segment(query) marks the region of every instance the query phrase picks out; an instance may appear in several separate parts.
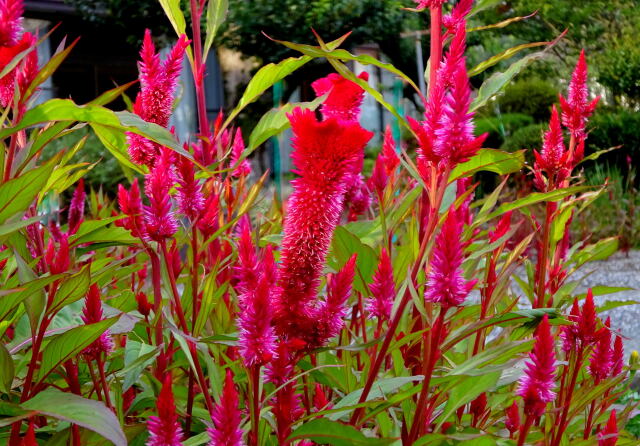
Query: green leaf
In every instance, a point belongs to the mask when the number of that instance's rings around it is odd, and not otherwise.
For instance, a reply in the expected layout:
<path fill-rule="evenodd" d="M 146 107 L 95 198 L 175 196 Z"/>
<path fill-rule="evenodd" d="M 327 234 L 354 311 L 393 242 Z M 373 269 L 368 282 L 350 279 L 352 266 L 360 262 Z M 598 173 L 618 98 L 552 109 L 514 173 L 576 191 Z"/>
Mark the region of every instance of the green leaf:
<path fill-rule="evenodd" d="M 416 375 L 418 376 L 386 378 L 377 380 L 373 385 L 367 397 L 366 401 L 370 401 L 382 398 L 407 384 L 423 380 L 423 375 Z M 358 402 L 362 393 L 362 389 L 358 389 L 343 397 L 332 409 L 336 409 L 345 408 L 356 405 Z M 346 409 L 343 411 L 335 412 L 327 415 L 327 418 L 333 420 L 337 420 L 341 417 L 350 411 Z"/>
<path fill-rule="evenodd" d="M 64 307 L 80 299 L 86 295 L 91 281 L 90 268 L 87 264 L 80 272 L 64 279 L 61 283 L 57 291 L 53 302 L 48 310 L 49 314 L 52 314 Z"/>
<path fill-rule="evenodd" d="M 549 42 L 533 42 L 515 46 L 504 51 L 482 62 L 474 67 L 468 72 L 468 76 L 471 77 L 481 73 L 490 67 L 504 60 L 508 59 L 512 57 L 519 52 L 525 49 L 547 45 Z"/>
<path fill-rule="evenodd" d="M 442 425 L 458 408 L 476 399 L 479 395 L 494 387 L 497 383 L 500 376 L 500 372 L 497 372 L 480 376 L 468 377 L 458 382 L 453 388 L 450 393 L 443 411 L 439 418 L 438 426 L 433 431 L 439 431 Z"/>
<path fill-rule="evenodd" d="M 21 176 L 8 181 L 0 186 L 0 224 L 16 214 L 24 212 L 43 189 L 51 174 L 55 165 L 55 159 L 45 165 L 29 171 Z"/>
<path fill-rule="evenodd" d="M 87 347 L 101 335 L 111 326 L 117 322 L 120 317 L 114 317 L 92 324 L 82 325 L 55 336 L 49 341 L 44 349 L 42 356 L 42 360 L 38 376 L 38 382 L 44 380 L 58 365 L 75 356 Z"/>
<path fill-rule="evenodd" d="M 525 162 L 524 157 L 524 150 L 518 151 L 513 153 L 492 149 L 480 149 L 477 154 L 468 161 L 457 166 L 452 172 L 450 178 L 450 182 L 460 178 L 470 176 L 476 172 L 481 171 L 488 171 L 503 175 L 519 171 L 523 167 Z"/>
<path fill-rule="evenodd" d="M 5 346 L 5 345 L 0 343 L 0 392 L 8 394 L 11 390 L 12 384 L 15 374 L 15 370 L 12 356 L 11 355 Z"/>
<path fill-rule="evenodd" d="M 288 439 L 288 441 L 294 441 L 304 439 L 308 439 L 320 444 L 338 446 L 365 445 L 369 446 L 380 445 L 387 445 L 396 441 L 392 439 L 382 439 L 368 438 L 361 432 L 352 426 L 329 420 L 325 418 L 318 418 L 306 423 L 305 423 L 294 431 Z"/>
<path fill-rule="evenodd" d="M 132 86 L 138 82 L 137 80 L 116 87 L 105 92 L 93 100 L 88 103 L 88 105 L 97 105 L 102 106 L 110 103 L 117 99 L 127 90 Z"/>
<path fill-rule="evenodd" d="M 34 397 L 21 405 L 24 409 L 38 412 L 43 415 L 76 424 L 97 433 L 117 446 L 127 446 L 127 439 L 114 413 L 101 402 L 84 398 L 68 392 L 63 392 L 51 387 L 40 392 Z"/>
<path fill-rule="evenodd" d="M 55 275 L 36 279 L 21 285 L 19 289 L 4 295 L 0 297 L 0 320 L 6 319 L 13 309 L 26 299 L 43 292 L 45 286 L 50 284 L 55 281 L 61 279 L 65 275 Z"/>
<path fill-rule="evenodd" d="M 23 228 L 39 221 L 41 217 L 33 217 L 25 220 L 21 220 L 16 222 L 7 223 L 0 225 L 0 240 L 5 237 Z"/>
<path fill-rule="evenodd" d="M 49 59 L 46 63 L 38 72 L 24 94 L 24 98 L 30 98 L 36 90 L 38 86 L 50 78 L 60 65 L 68 56 L 80 39 L 81 38 L 77 38 L 66 48 L 62 49 L 52 56 Z"/>
<path fill-rule="evenodd" d="M 119 226 L 112 226 L 108 227 L 103 227 L 90 232 L 77 238 L 73 242 L 74 246 L 80 245 L 88 243 L 111 243 L 112 245 L 130 245 L 138 243 L 139 239 L 132 237 L 129 231 Z"/>
<path fill-rule="evenodd" d="M 619 241 L 617 237 L 611 237 L 600 240 L 593 244 L 588 245 L 584 248 L 578 251 L 571 257 L 571 261 L 575 262 L 575 268 L 578 268 L 588 262 L 599 260 L 603 260 L 609 257 L 618 250 Z"/>
<path fill-rule="evenodd" d="M 95 123 L 92 123 L 91 127 L 104 146 L 116 159 L 122 167 L 124 172 L 126 174 L 132 170 L 140 174 L 144 174 L 146 172 L 141 167 L 131 162 L 128 154 L 126 138 L 124 133 L 118 130 Z"/>
<path fill-rule="evenodd" d="M 267 89 L 271 87 L 277 82 L 281 80 L 310 61 L 312 58 L 308 56 L 295 57 L 290 57 L 276 64 L 272 63 L 263 66 L 254 76 L 250 81 L 245 90 L 236 107 L 229 115 L 223 126 L 227 127 L 240 112 L 245 107 L 259 98 Z"/>
<path fill-rule="evenodd" d="M 272 109 L 263 115 L 252 131 L 249 140 L 247 148 L 245 152 L 244 157 L 250 153 L 269 138 L 282 132 L 290 127 L 289 119 L 286 115 L 296 108 L 315 110 L 323 101 L 326 97 L 322 96 L 310 102 L 294 103 L 288 103 L 279 108 Z"/>
<path fill-rule="evenodd" d="M 204 52 L 205 58 L 208 53 L 213 43 L 215 37 L 221 24 L 224 22 L 228 9 L 228 0 L 209 0 L 207 9 L 206 32 L 206 36 L 204 48 Z"/>
<path fill-rule="evenodd" d="M 527 55 L 512 64 L 503 72 L 497 72 L 491 75 L 479 88 L 478 93 L 471 106 L 471 111 L 475 111 L 485 105 L 506 87 L 511 80 L 517 75 L 527 66 L 534 61 L 542 58 L 548 50 L 555 46 L 560 39 L 565 35 L 566 31 L 558 36 L 554 41 L 550 42 L 545 49 Z"/>
<path fill-rule="evenodd" d="M 175 31 L 178 36 L 185 34 L 186 28 L 186 22 L 182 11 L 180 5 L 180 0 L 159 0 L 160 3 L 166 15 Z"/>
<path fill-rule="evenodd" d="M 149 365 L 160 352 L 160 348 L 130 340 L 126 344 L 124 358 L 124 367 L 118 371 L 118 375 L 123 376 L 122 391 L 125 391 L 138 381 L 145 367 Z"/>
<path fill-rule="evenodd" d="M 354 288 L 360 292 L 369 295 L 368 290 L 367 283 L 371 281 L 376 265 L 377 256 L 374 250 L 369 246 L 362 243 L 356 236 L 349 232 L 346 228 L 340 226 L 335 229 L 332 245 L 332 252 L 335 258 L 330 258 L 329 265 L 336 270 L 343 266 L 355 252 L 357 256 L 356 264 L 357 270 L 354 281 Z"/>
<path fill-rule="evenodd" d="M 536 192 L 530 194 L 522 198 L 509 203 L 505 203 L 500 206 L 493 212 L 487 216 L 487 220 L 490 220 L 499 216 L 509 211 L 529 206 L 537 203 L 550 201 L 551 202 L 559 201 L 562 198 L 590 189 L 590 186 L 574 186 L 572 187 L 564 188 L 542 193 Z"/>

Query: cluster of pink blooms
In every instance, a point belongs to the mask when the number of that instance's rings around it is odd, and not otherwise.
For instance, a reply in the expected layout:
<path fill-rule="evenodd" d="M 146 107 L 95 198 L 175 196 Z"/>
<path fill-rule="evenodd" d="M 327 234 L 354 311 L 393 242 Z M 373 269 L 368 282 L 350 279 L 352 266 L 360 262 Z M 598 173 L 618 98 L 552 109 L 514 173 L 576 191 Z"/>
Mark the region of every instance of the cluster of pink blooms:
<path fill-rule="evenodd" d="M 37 37 L 28 32 L 23 32 L 22 21 L 22 16 L 24 9 L 23 0 L 0 0 L 0 65 L 3 69 L 23 53 L 28 52 L 16 66 L 0 79 L 0 106 L 5 107 L 12 106 L 17 86 L 20 102 L 24 102 L 27 98 L 23 97 L 38 71 L 38 58 L 36 49 Z"/>
<path fill-rule="evenodd" d="M 103 320 L 103 312 L 101 295 L 99 287 L 95 284 L 90 286 L 89 291 L 86 297 L 81 318 L 85 324 L 91 324 L 99 322 Z M 90 345 L 82 352 L 90 358 L 95 359 L 102 355 L 106 356 L 115 348 L 109 330 L 103 333 Z"/>
<path fill-rule="evenodd" d="M 172 387 L 172 380 L 171 375 L 167 373 L 162 382 L 162 388 L 158 396 L 156 403 L 157 416 L 150 416 L 147 422 L 150 434 L 146 444 L 148 446 L 182 446 L 182 429 L 178 420 Z"/>
<path fill-rule="evenodd" d="M 242 438 L 243 432 L 239 427 L 241 423 L 241 413 L 238 407 L 238 394 L 233 379 L 233 375 L 230 369 L 227 369 L 224 385 L 220 399 L 220 403 L 215 407 L 212 416 L 214 427 L 207 430 L 211 440 L 208 446 L 245 446 Z"/>

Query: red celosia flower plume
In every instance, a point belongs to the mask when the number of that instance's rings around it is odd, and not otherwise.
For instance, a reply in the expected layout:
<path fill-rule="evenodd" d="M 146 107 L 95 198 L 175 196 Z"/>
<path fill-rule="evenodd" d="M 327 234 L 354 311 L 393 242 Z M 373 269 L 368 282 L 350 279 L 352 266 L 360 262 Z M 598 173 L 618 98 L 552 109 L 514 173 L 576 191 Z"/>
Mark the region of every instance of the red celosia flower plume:
<path fill-rule="evenodd" d="M 178 421 L 172 388 L 171 374 L 167 373 L 164 378 L 162 387 L 156 403 L 157 413 L 159 415 L 148 417 L 147 425 L 150 435 L 146 444 L 148 446 L 182 446 L 182 429 Z"/>
<path fill-rule="evenodd" d="M 385 130 L 383 144 L 382 149 L 378 157 L 379 160 L 381 161 L 385 168 L 387 175 L 391 176 L 393 174 L 400 164 L 400 159 L 396 150 L 396 144 L 392 134 L 390 126 L 387 126 Z"/>
<path fill-rule="evenodd" d="M 312 83 L 312 87 L 318 97 L 327 94 L 329 94 L 321 106 L 322 114 L 325 120 L 334 117 L 350 121 L 356 121 L 359 119 L 360 109 L 363 99 L 364 91 L 360 86 L 338 74 L 333 73 Z M 368 81 L 368 73 L 363 72 L 357 77 L 365 81 Z"/>
<path fill-rule="evenodd" d="M 381 321 L 389 320 L 395 296 L 395 284 L 393 274 L 393 270 L 390 257 L 384 247 L 381 252 L 377 269 L 374 274 L 372 283 L 370 287 L 372 298 L 367 301 L 367 309 L 370 318 L 376 318 Z"/>
<path fill-rule="evenodd" d="M 564 165 L 565 148 L 562 130 L 559 115 L 557 109 L 554 104 L 552 111 L 549 129 L 544 135 L 543 144 L 541 152 L 534 151 L 536 163 L 541 169 L 545 170 L 550 174 L 556 174 Z"/>
<path fill-rule="evenodd" d="M 563 341 L 563 349 L 566 353 L 590 346 L 597 341 L 597 315 L 592 290 L 589 288 L 582 308 L 579 307 L 577 298 L 574 300 L 569 318 L 574 324 L 563 326 L 561 330 L 560 335 Z"/>
<path fill-rule="evenodd" d="M 613 354 L 613 362 L 611 370 L 611 377 L 615 377 L 622 373 L 623 368 L 624 364 L 624 348 L 623 343 L 621 337 L 616 335 L 614 343 Z"/>
<path fill-rule="evenodd" d="M 22 31 L 22 17 L 24 10 L 23 0 L 0 0 L 0 47 L 8 47 L 16 45 L 17 42 Z"/>
<path fill-rule="evenodd" d="M 251 231 L 251 225 L 249 217 L 246 215 L 240 218 L 237 227 L 238 240 L 237 245 L 238 259 L 238 263 L 235 268 L 235 277 L 238 281 L 237 288 L 243 293 L 250 290 L 256 286 L 259 273 L 259 263 Z"/>
<path fill-rule="evenodd" d="M 449 0 L 414 0 L 415 3 L 417 3 L 417 9 L 423 9 L 431 7 L 440 7 Z"/>
<path fill-rule="evenodd" d="M 68 218 L 69 234 L 71 235 L 76 233 L 80 225 L 84 219 L 84 215 L 86 195 L 84 187 L 84 179 L 81 178 L 74 192 L 69 208 Z"/>
<path fill-rule="evenodd" d="M 610 374 L 613 363 L 613 352 L 611 348 L 611 342 L 610 319 L 608 318 L 605 323 L 603 328 L 598 333 L 598 338 L 592 354 L 590 358 L 590 363 L 588 369 L 596 382 L 599 382 L 607 378 Z"/>
<path fill-rule="evenodd" d="M 524 404 L 524 412 L 527 416 L 531 416 L 536 418 L 544 414 L 547 403 L 553 401 L 556 395 L 553 390 L 555 385 L 555 373 L 556 365 L 555 344 L 546 313 L 536 331 L 534 350 L 529 355 L 530 361 L 526 363 L 526 368 L 524 374 L 519 382 L 517 394 L 523 398 Z"/>
<path fill-rule="evenodd" d="M 368 180 L 369 188 L 373 191 L 375 191 L 380 200 L 383 195 L 384 191 L 388 183 L 389 178 L 387 173 L 383 162 L 379 156 L 376 160 L 371 176 Z"/>
<path fill-rule="evenodd" d="M 462 238 L 463 223 L 459 215 L 459 210 L 451 208 L 436 239 L 431 264 L 431 269 L 427 278 L 427 288 L 425 292 L 425 300 L 429 302 L 436 302 L 447 308 L 461 305 L 477 280 L 467 281 L 463 275 L 462 265 L 464 258 Z"/>
<path fill-rule="evenodd" d="M 618 438 L 618 433 L 616 411 L 613 409 L 606 425 L 597 435 L 598 439 L 598 446 L 616 446 Z"/>
<path fill-rule="evenodd" d="M 35 431 L 34 423 L 30 421 L 27 431 L 25 435 L 20 443 L 20 446 L 38 446 L 38 443 L 36 438 Z"/>
<path fill-rule="evenodd" d="M 214 408 L 212 415 L 212 420 L 215 427 L 207 430 L 211 440 L 207 446 L 244 446 L 242 438 L 243 433 L 240 428 L 241 418 L 241 414 L 238 405 L 238 395 L 231 370 L 227 368 L 225 381 L 220 401 Z"/>
<path fill-rule="evenodd" d="M 178 224 L 172 209 L 171 199 L 169 192 L 176 180 L 175 175 L 171 161 L 172 152 L 168 149 L 163 149 L 161 154 L 151 171 L 146 177 L 145 182 L 145 191 L 150 203 L 148 207 L 143 205 L 146 235 L 154 241 L 161 241 L 172 236 L 177 230 Z"/>
<path fill-rule="evenodd" d="M 35 49 L 32 49 L 30 53 L 14 68 L 8 73 L 0 79 L 0 106 L 5 107 L 12 105 L 15 92 L 16 79 L 19 81 L 20 93 L 24 92 L 26 83 L 31 81 L 34 75 L 34 60 L 36 72 L 37 70 L 37 54 Z M 34 46 L 37 41 L 36 37 L 30 33 L 24 33 L 19 41 L 14 46 L 0 46 L 0 66 L 5 67 L 19 54 Z"/>
<path fill-rule="evenodd" d="M 182 35 L 164 62 L 161 62 L 152 40 L 151 33 L 146 30 L 140 55 L 141 59 L 139 66 L 140 91 L 137 96 L 134 105 L 134 112 L 144 120 L 164 127 L 168 125 L 174 100 L 174 94 L 178 78 L 180 74 L 184 53 L 189 43 L 186 36 Z M 139 164 L 146 164 L 153 167 L 160 152 L 159 145 L 139 135 L 128 133 L 129 153 L 133 161 Z"/>
<path fill-rule="evenodd" d="M 585 136 L 585 128 L 587 120 L 591 115 L 595 109 L 599 101 L 599 96 L 589 102 L 589 94 L 587 85 L 588 69 L 584 50 L 582 50 L 571 79 L 568 90 L 568 95 L 566 100 L 561 94 L 559 98 L 562 111 L 562 122 L 569 130 L 574 137 L 582 141 Z"/>
<path fill-rule="evenodd" d="M 495 243 L 507 234 L 511 228 L 511 223 L 513 211 L 509 211 L 504 214 L 498 222 L 496 226 L 494 231 L 489 231 L 489 243 Z"/>
<path fill-rule="evenodd" d="M 194 222 L 200 214 L 204 208 L 204 198 L 202 192 L 202 187 L 200 183 L 195 177 L 193 162 L 184 156 L 179 156 L 176 163 L 177 173 L 177 179 L 179 186 L 177 189 L 177 200 L 180 212 Z"/>
<path fill-rule="evenodd" d="M 515 400 L 510 407 L 506 411 L 505 426 L 512 436 L 519 430 L 520 426 L 520 419 L 519 408 Z"/>
<path fill-rule="evenodd" d="M 233 143 L 230 163 L 230 167 L 233 167 L 232 176 L 236 177 L 247 176 L 251 174 L 252 169 L 249 160 L 245 158 L 244 160 L 240 161 L 240 159 L 245 149 L 245 146 L 241 131 L 238 127 L 235 134 Z"/>
<path fill-rule="evenodd" d="M 115 222 L 116 225 L 123 227 L 131 232 L 134 237 L 144 238 L 146 233 L 144 228 L 143 209 L 139 187 L 136 179 L 134 179 L 129 190 L 120 184 L 118 186 L 118 203 L 120 210 L 126 217 Z"/>
<path fill-rule="evenodd" d="M 313 308 L 320 277 L 332 236 L 342 211 L 345 191 L 345 179 L 353 170 L 353 165 L 361 158 L 363 148 L 373 135 L 354 122 L 333 119 L 317 122 L 313 111 L 296 109 L 289 116 L 294 135 L 292 159 L 299 177 L 292 182 L 294 190 L 288 202 L 287 215 L 285 219 L 278 284 L 275 300 L 276 308 L 276 325 L 281 334 L 294 337 L 304 336 L 309 328 L 308 321 L 309 313 Z"/>
<path fill-rule="evenodd" d="M 100 291 L 97 285 L 93 284 L 90 288 L 86 298 L 81 317 L 85 324 L 91 324 L 99 322 L 103 320 L 103 313 L 101 296 Z M 107 330 L 97 339 L 83 351 L 84 354 L 92 358 L 97 358 L 101 353 L 107 355 L 113 351 L 114 345 L 109 330 Z"/>
<path fill-rule="evenodd" d="M 59 245 L 57 248 L 53 238 L 49 240 L 48 245 L 44 257 L 44 262 L 52 275 L 66 272 L 69 268 L 70 263 L 68 238 L 65 234 L 60 237 Z"/>

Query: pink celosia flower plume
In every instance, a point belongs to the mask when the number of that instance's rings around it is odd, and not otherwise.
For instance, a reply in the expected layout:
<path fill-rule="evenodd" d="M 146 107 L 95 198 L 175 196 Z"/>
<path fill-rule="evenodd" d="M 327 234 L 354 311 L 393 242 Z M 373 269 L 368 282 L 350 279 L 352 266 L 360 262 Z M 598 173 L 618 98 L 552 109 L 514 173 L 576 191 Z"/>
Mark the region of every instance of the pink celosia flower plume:
<path fill-rule="evenodd" d="M 559 96 L 562 113 L 562 122 L 569 130 L 574 137 L 581 140 L 585 139 L 585 128 L 587 120 L 591 115 L 595 109 L 599 101 L 599 96 L 589 102 L 589 94 L 587 85 L 588 69 L 584 50 L 582 50 L 571 79 L 568 90 L 568 94 L 566 99 L 561 95 Z"/>
<path fill-rule="evenodd" d="M 171 198 L 169 193 L 176 180 L 174 169 L 171 160 L 172 152 L 168 149 L 163 149 L 155 165 L 145 179 L 145 192 L 151 204 L 143 206 L 146 235 L 154 241 L 161 241 L 172 236 L 177 230 L 178 224 L 175 216 L 172 210 Z"/>
<path fill-rule="evenodd" d="M 556 365 L 555 344 L 548 319 L 548 315 L 545 314 L 536 331 L 534 350 L 529 355 L 530 361 L 526 363 L 525 371 L 519 382 L 517 394 L 523 398 L 524 404 L 524 412 L 527 416 L 531 416 L 536 418 L 544 414 L 547 403 L 553 401 L 556 395 L 554 391 Z"/>
<path fill-rule="evenodd" d="M 545 170 L 551 174 L 558 172 L 564 165 L 563 158 L 565 154 L 565 148 L 563 134 L 557 109 L 554 104 L 552 111 L 549 129 L 544 135 L 542 149 L 540 153 L 534 151 L 536 162 L 540 168 Z"/>
<path fill-rule="evenodd" d="M 0 106 L 5 107 L 12 106 L 15 93 L 16 80 L 18 81 L 19 91 L 21 94 L 31 82 L 37 71 L 37 67 L 38 59 L 36 50 L 32 49 L 30 53 L 14 68 L 8 73 L 0 79 Z M 37 38 L 29 32 L 23 34 L 20 40 L 14 46 L 0 46 L 0 66 L 4 67 L 10 63 L 16 56 L 34 46 L 37 42 Z"/>
<path fill-rule="evenodd" d="M 199 181 L 195 178 L 194 165 L 192 161 L 183 156 L 179 156 L 176 163 L 177 173 L 177 178 L 179 185 L 177 189 L 177 200 L 179 208 L 182 214 L 187 216 L 193 223 L 204 209 L 204 198 L 202 192 L 202 187 Z"/>
<path fill-rule="evenodd" d="M 237 177 L 246 176 L 250 175 L 252 170 L 251 165 L 248 159 L 240 160 L 245 148 L 244 140 L 243 139 L 241 129 L 238 128 L 235 133 L 234 140 L 232 147 L 231 160 L 228 166 L 233 167 L 232 176 Z"/>
<path fill-rule="evenodd" d="M 520 426 L 520 417 L 518 404 L 514 401 L 510 407 L 506 411 L 505 426 L 512 436 L 519 430 Z"/>
<path fill-rule="evenodd" d="M 390 126 L 387 126 L 385 130 L 383 144 L 382 149 L 378 157 L 378 158 L 384 166 L 386 171 L 387 175 L 391 176 L 396 170 L 400 164 L 400 159 L 396 150 L 396 144 L 392 134 Z"/>
<path fill-rule="evenodd" d="M 563 350 L 567 353 L 581 348 L 585 348 L 593 344 L 597 341 L 597 315 L 592 290 L 589 288 L 582 308 L 579 307 L 577 299 L 574 299 L 569 318 L 574 324 L 563 326 L 561 330 L 560 335 L 563 341 Z"/>
<path fill-rule="evenodd" d="M 148 446 L 182 446 L 182 429 L 178 421 L 172 388 L 171 374 L 166 373 L 164 378 L 162 387 L 156 403 L 157 412 L 158 416 L 150 416 L 147 422 L 147 426 L 150 434 L 146 444 Z"/>
<path fill-rule="evenodd" d="M 243 433 L 240 428 L 241 418 L 241 413 L 238 407 L 238 395 L 231 370 L 227 368 L 225 381 L 220 401 L 214 408 L 212 417 L 214 428 L 206 429 L 211 439 L 208 446 L 245 446 L 242 437 Z"/>
<path fill-rule="evenodd" d="M 600 382 L 608 377 L 611 371 L 613 364 L 613 352 L 611 348 L 611 342 L 610 319 L 608 318 L 605 323 L 603 328 L 598 333 L 598 338 L 592 354 L 590 358 L 590 363 L 588 367 L 589 372 L 596 382 Z"/>
<path fill-rule="evenodd" d="M 418 159 L 420 163 L 444 163 L 452 167 L 459 163 L 467 160 L 479 150 L 488 135 L 484 134 L 478 137 L 474 137 L 473 112 L 470 112 L 471 98 L 471 92 L 466 67 L 466 59 L 464 55 L 466 44 L 466 21 L 464 17 L 469 12 L 462 8 L 456 17 L 452 40 L 444 60 L 438 70 L 436 82 L 430 92 L 430 97 L 426 107 L 425 119 L 422 123 L 409 118 L 409 123 L 416 134 L 419 142 Z"/>
<path fill-rule="evenodd" d="M 52 275 L 64 273 L 68 270 L 70 265 L 69 248 L 68 237 L 65 235 L 61 235 L 58 247 L 53 239 L 49 239 L 48 245 L 44 257 L 44 263 L 48 268 Z"/>
<path fill-rule="evenodd" d="M 159 54 L 155 50 L 150 31 L 146 30 L 140 55 L 141 59 L 139 66 L 140 91 L 137 96 L 134 105 L 134 112 L 144 120 L 164 127 L 168 125 L 174 100 L 174 94 L 181 69 L 183 57 L 189 42 L 185 35 L 181 36 L 164 62 L 161 62 Z M 129 151 L 132 160 L 137 163 L 153 166 L 160 153 L 161 146 L 139 135 L 132 133 L 128 133 Z"/>
<path fill-rule="evenodd" d="M 131 232 L 133 236 L 141 238 L 145 237 L 145 231 L 143 215 L 143 207 L 141 199 L 140 190 L 136 179 L 134 179 L 129 190 L 128 190 L 121 184 L 118 185 L 118 203 L 120 210 L 126 217 L 115 222 L 116 225 L 123 227 Z"/>
<path fill-rule="evenodd" d="M 393 270 L 390 257 L 387 252 L 387 250 L 383 248 L 380 255 L 378 266 L 373 277 L 373 281 L 370 286 L 372 298 L 367 301 L 367 311 L 370 318 L 376 318 L 382 321 L 389 320 L 395 296 L 395 284 L 393 274 Z"/>
<path fill-rule="evenodd" d="M 69 207 L 68 219 L 69 233 L 71 235 L 76 233 L 80 225 L 84 219 L 84 215 L 86 195 L 84 187 L 84 179 L 81 177 L 75 190 Z"/>
<path fill-rule="evenodd" d="M 317 121 L 313 111 L 296 109 L 289 116 L 294 136 L 292 159 L 299 177 L 292 182 L 294 190 L 289 200 L 284 226 L 284 236 L 281 248 L 278 288 L 275 298 L 277 330 L 283 335 L 303 338 L 309 329 L 308 319 L 313 308 L 322 270 L 333 233 L 343 209 L 346 176 L 353 171 L 353 165 L 361 158 L 363 149 L 372 135 L 356 123 L 332 118 L 321 122 Z"/>
<path fill-rule="evenodd" d="M 597 436 L 598 440 L 598 446 L 616 446 L 618 438 L 618 432 L 617 423 L 616 410 L 612 410 L 611 414 L 604 428 L 599 432 Z"/>
<path fill-rule="evenodd" d="M 613 354 L 613 362 L 611 370 L 611 377 L 615 377 L 622 373 L 624 364 L 624 348 L 622 339 L 620 336 L 616 335 L 614 343 Z"/>
<path fill-rule="evenodd" d="M 459 215 L 459 210 L 451 208 L 436 239 L 431 264 L 431 269 L 427 278 L 427 287 L 425 294 L 425 301 L 438 303 L 447 308 L 461 305 L 475 284 L 477 280 L 467 281 L 463 275 L 462 265 L 464 257 L 462 238 L 463 223 Z"/>
<path fill-rule="evenodd" d="M 248 219 L 243 219 L 241 225 L 238 245 L 239 259 L 239 264 L 236 268 L 237 286 L 241 293 L 239 297 L 239 310 L 237 322 L 239 330 L 239 347 L 240 353 L 246 366 L 261 366 L 269 362 L 277 354 L 276 338 L 272 322 L 273 315 L 272 304 L 272 294 L 275 264 L 273 257 L 272 247 L 268 245 L 261 262 L 257 258 L 251 236 L 251 228 Z"/>
<path fill-rule="evenodd" d="M 312 83 L 312 87 L 317 96 L 329 94 L 321 106 L 322 115 L 325 120 L 334 117 L 350 121 L 355 121 L 359 120 L 360 110 L 364 95 L 364 91 L 360 86 L 338 74 L 333 73 L 325 77 L 317 80 Z M 368 82 L 368 72 L 362 72 L 357 77 Z"/>
<path fill-rule="evenodd" d="M 433 7 L 440 7 L 449 0 L 414 0 L 415 3 L 417 3 L 417 9 L 423 9 Z"/>
<path fill-rule="evenodd" d="M 24 10 L 23 0 L 0 0 L 0 47 L 10 47 L 17 44 L 20 34 L 22 31 L 22 17 Z"/>
<path fill-rule="evenodd" d="M 100 291 L 97 285 L 93 284 L 89 289 L 81 317 L 85 324 L 91 324 L 99 322 L 103 320 L 103 313 L 101 296 Z M 113 350 L 114 346 L 109 330 L 107 330 L 89 346 L 82 352 L 92 358 L 96 358 L 101 354 L 109 355 Z"/>

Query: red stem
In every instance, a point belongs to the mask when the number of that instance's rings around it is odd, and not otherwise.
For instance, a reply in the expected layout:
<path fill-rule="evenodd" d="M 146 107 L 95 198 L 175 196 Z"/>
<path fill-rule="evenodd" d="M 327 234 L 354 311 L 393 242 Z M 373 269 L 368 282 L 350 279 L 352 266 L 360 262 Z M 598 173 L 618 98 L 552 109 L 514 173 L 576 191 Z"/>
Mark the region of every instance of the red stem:
<path fill-rule="evenodd" d="M 153 250 L 148 250 L 151 261 L 152 273 L 152 280 L 154 296 L 154 310 L 156 322 L 154 327 L 155 331 L 155 340 L 156 346 L 160 346 L 163 341 L 163 318 L 162 311 L 161 274 L 161 267 L 158 255 Z"/>
<path fill-rule="evenodd" d="M 537 279 L 538 280 L 534 302 L 534 308 L 539 308 L 544 306 L 544 301 L 546 286 L 546 277 L 549 248 L 549 242 L 550 230 L 552 222 L 553 209 L 553 205 L 551 202 L 547 202 L 545 223 L 543 229 L 543 236 L 541 244 L 542 248 L 542 251 L 538 259 L 539 271 Z"/>
<path fill-rule="evenodd" d="M 96 360 L 98 367 L 99 374 L 100 378 L 100 381 L 105 399 L 105 402 L 108 408 L 114 410 L 111 401 L 110 396 L 110 392 L 106 377 L 104 365 L 104 361 L 101 353 L 97 355 Z"/>
<path fill-rule="evenodd" d="M 249 371 L 250 375 L 251 395 L 251 412 L 250 416 L 251 420 L 251 432 L 249 436 L 249 446 L 258 446 L 259 428 L 259 418 L 260 390 L 259 384 L 260 378 L 260 367 L 254 364 Z"/>
<path fill-rule="evenodd" d="M 527 415 L 525 422 L 521 427 L 520 429 L 517 446 L 523 446 L 526 439 L 528 433 L 533 423 L 534 419 L 531 415 Z"/>
<path fill-rule="evenodd" d="M 578 355 L 575 362 L 569 385 L 566 391 L 566 398 L 563 399 L 563 407 L 561 416 L 557 431 L 552 439 L 552 446 L 559 446 L 563 434 L 567 427 L 567 419 L 571 401 L 577 380 L 577 377 L 582 365 L 584 351 L 582 347 L 578 351 Z"/>

